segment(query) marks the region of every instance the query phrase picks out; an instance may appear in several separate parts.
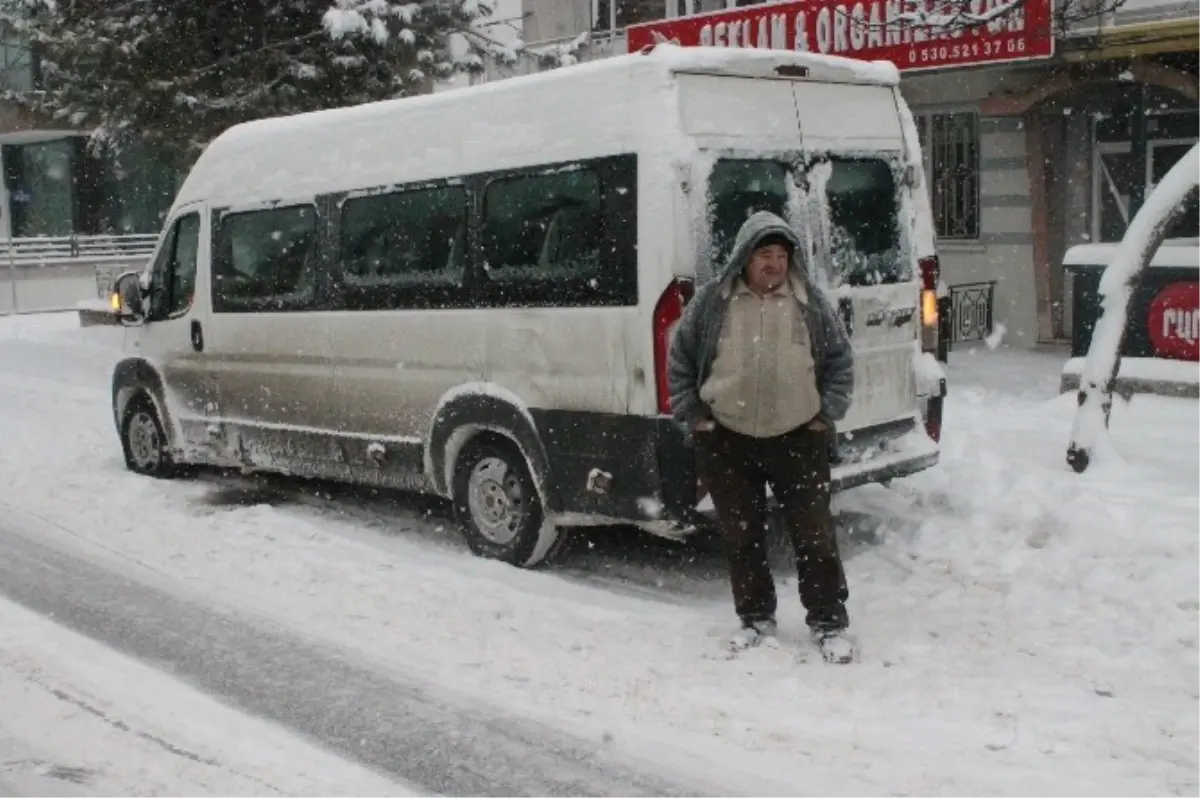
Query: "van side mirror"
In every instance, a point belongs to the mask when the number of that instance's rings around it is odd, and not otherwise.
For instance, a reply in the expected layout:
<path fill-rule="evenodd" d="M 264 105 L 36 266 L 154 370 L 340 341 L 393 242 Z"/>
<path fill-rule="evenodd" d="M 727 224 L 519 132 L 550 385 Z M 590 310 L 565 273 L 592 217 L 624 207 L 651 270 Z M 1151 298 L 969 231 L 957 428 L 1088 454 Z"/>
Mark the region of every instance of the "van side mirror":
<path fill-rule="evenodd" d="M 145 313 L 143 295 L 139 272 L 129 271 L 121 274 L 114 283 L 112 302 L 114 311 L 122 321 L 138 321 L 144 319 Z"/>

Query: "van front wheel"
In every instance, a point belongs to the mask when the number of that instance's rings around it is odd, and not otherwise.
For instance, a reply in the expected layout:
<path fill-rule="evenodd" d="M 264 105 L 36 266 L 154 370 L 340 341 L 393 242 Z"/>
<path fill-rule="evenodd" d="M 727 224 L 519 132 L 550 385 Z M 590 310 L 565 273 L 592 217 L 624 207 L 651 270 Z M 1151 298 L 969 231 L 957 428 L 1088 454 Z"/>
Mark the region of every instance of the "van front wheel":
<path fill-rule="evenodd" d="M 470 548 L 476 555 L 527 568 L 545 562 L 561 551 L 564 537 L 558 528 L 546 523 L 542 503 L 524 458 L 512 444 L 493 438 L 486 438 L 468 444 L 457 460 L 454 473 L 453 500 L 455 515 Z"/>
<path fill-rule="evenodd" d="M 130 401 L 125 411 L 121 427 L 122 447 L 127 468 L 138 474 L 166 479 L 176 477 L 177 470 L 170 453 L 165 431 L 151 401 L 144 396 L 139 396 Z"/>

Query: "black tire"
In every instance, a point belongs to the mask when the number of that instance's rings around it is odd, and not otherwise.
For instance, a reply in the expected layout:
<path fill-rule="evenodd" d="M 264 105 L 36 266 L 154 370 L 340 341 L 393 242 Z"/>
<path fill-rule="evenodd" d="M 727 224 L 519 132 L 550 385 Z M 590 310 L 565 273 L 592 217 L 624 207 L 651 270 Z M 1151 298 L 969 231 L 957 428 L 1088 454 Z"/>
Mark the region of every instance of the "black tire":
<path fill-rule="evenodd" d="M 170 453 L 169 444 L 163 425 L 152 402 L 142 393 L 130 400 L 125 409 L 120 428 L 122 447 L 127 468 L 135 473 L 161 479 L 171 479 L 178 475 L 179 471 Z"/>
<path fill-rule="evenodd" d="M 557 558 L 565 550 L 568 537 L 565 531 L 546 523 L 542 502 L 525 460 L 515 445 L 500 436 L 479 436 L 465 445 L 455 464 L 452 492 L 455 517 L 472 552 L 478 556 L 502 561 L 518 567 L 531 568 Z"/>

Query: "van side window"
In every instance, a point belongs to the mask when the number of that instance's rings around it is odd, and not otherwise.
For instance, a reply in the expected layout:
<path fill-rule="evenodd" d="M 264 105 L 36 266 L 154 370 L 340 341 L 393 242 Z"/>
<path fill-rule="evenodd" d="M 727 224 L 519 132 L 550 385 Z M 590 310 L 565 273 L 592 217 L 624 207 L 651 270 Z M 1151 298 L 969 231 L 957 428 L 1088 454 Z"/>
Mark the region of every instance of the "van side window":
<path fill-rule="evenodd" d="M 314 206 L 304 205 L 224 214 L 215 223 L 213 266 L 213 303 L 215 312 L 261 312 L 297 309 L 313 299 L 315 292 L 317 216 Z"/>
<path fill-rule="evenodd" d="M 484 193 L 481 253 L 483 303 L 492 306 L 578 306 L 636 304 L 636 159 L 630 155 L 493 178 Z"/>
<path fill-rule="evenodd" d="M 349 198 L 343 203 L 340 230 L 340 248 L 344 278 L 349 283 L 367 285 L 415 285 L 431 283 L 453 284 L 462 281 L 467 223 L 467 194 L 462 186 L 442 186 Z"/>
<path fill-rule="evenodd" d="M 153 267 L 149 317 L 153 319 L 166 319 L 185 313 L 193 303 L 198 261 L 200 218 L 198 214 L 190 213 L 177 219 L 170 229 Z"/>

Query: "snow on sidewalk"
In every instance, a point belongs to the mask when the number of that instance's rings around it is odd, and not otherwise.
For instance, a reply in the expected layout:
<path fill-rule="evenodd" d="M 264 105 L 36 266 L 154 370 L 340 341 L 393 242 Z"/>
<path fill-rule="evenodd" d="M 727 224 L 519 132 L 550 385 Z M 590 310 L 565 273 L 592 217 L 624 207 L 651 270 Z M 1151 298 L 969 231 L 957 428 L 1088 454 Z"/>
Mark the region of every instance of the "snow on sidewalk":
<path fill-rule="evenodd" d="M 315 747 L 266 722 L 249 718 L 145 665 L 136 662 L 10 602 L 0 599 L 0 770 L 0 791 L 5 794 L 206 795 L 415 795 L 407 789 Z"/>
<path fill-rule="evenodd" d="M 212 507 L 205 484 L 145 481 L 122 472 L 102 367 L 73 348 L 80 333 L 49 329 L 15 343 L 0 338 L 0 499 L 70 529 L 61 537 L 97 557 L 131 559 L 165 574 L 179 589 L 261 614 L 368 660 L 584 734 L 674 768 L 702 768 L 733 792 L 851 793 L 1128 794 L 1197 792 L 1197 535 L 1200 426 L 1195 401 L 1142 396 L 1114 410 L 1113 439 L 1125 462 L 1078 477 L 1063 462 L 1074 399 L 1055 395 L 1063 358 L 1003 350 L 952 355 L 942 467 L 883 489 L 871 486 L 839 497 L 841 507 L 882 515 L 881 541 L 850 558 L 851 612 L 863 662 L 839 669 L 821 664 L 804 641 L 794 587 L 780 587 L 785 647 L 730 662 L 711 658 L 732 621 L 726 602 L 673 604 L 614 594 L 546 572 L 525 573 L 402 537 L 373 547 L 360 526 L 292 507 Z M 89 366 L 97 371 L 94 393 L 84 378 Z M 39 362 L 24 363 L 27 342 Z M 56 350 L 61 374 L 45 359 Z"/>

